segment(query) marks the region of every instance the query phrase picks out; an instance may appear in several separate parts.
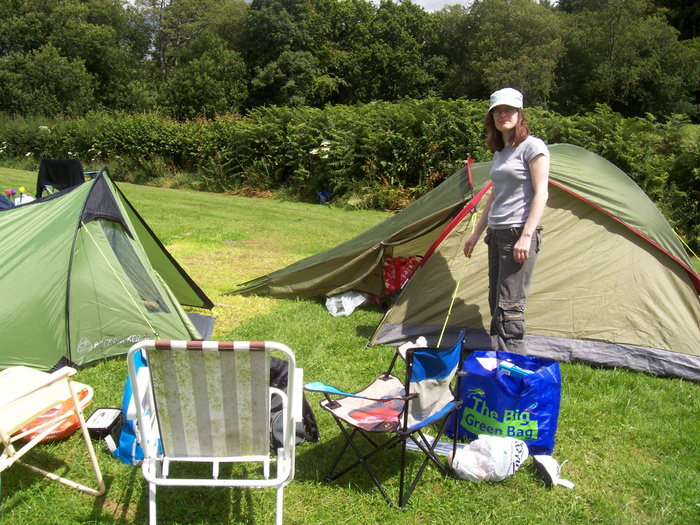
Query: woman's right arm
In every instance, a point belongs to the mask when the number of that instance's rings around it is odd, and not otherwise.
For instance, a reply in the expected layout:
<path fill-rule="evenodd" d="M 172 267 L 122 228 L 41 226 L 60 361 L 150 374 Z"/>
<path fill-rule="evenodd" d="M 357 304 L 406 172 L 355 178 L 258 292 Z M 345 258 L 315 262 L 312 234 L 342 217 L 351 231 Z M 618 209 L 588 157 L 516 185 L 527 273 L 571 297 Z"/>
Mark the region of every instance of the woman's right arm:
<path fill-rule="evenodd" d="M 479 241 L 488 224 L 488 216 L 494 197 L 493 191 L 490 191 L 479 221 L 476 226 L 474 232 L 466 241 L 464 247 L 464 253 L 466 257 L 470 258 L 475 247 Z"/>

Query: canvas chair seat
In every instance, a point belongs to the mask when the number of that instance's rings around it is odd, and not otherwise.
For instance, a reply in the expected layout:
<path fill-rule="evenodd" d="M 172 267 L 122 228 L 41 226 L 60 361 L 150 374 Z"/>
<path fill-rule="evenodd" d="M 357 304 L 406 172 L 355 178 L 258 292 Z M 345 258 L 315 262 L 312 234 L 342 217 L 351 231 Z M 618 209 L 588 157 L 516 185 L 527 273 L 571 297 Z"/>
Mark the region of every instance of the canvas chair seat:
<path fill-rule="evenodd" d="M 333 412 L 334 416 L 355 427 L 361 428 L 369 432 L 384 432 L 398 429 L 400 425 L 400 417 L 405 405 L 404 397 L 405 389 L 400 379 L 392 375 L 379 377 L 366 388 L 355 394 L 350 394 L 339 391 L 331 392 L 343 396 L 333 401 L 325 400 L 320 403 L 323 409 Z M 319 383 L 312 383 L 306 386 L 306 390 L 317 391 L 331 391 L 329 386 Z"/>
<path fill-rule="evenodd" d="M 156 486 L 175 486 L 275 488 L 277 492 L 276 523 L 282 524 L 283 502 L 283 489 L 294 477 L 296 423 L 302 420 L 302 370 L 296 367 L 294 355 L 285 345 L 272 342 L 162 341 L 145 340 L 133 346 L 126 357 L 134 396 L 133 416 L 137 421 L 137 439 L 144 452 L 142 472 L 149 485 L 149 505 L 150 523 L 156 524 Z M 281 399 L 283 420 L 283 445 L 274 454 L 270 454 L 270 408 L 272 395 Z M 287 394 L 270 386 L 270 351 L 280 352 L 289 364 Z M 211 476 L 200 478 L 175 476 L 170 467 L 180 462 L 195 462 L 211 464 Z M 253 464 L 263 468 L 245 477 L 219 478 L 219 464 L 236 462 Z M 140 350 L 149 365 L 136 369 L 135 360 Z M 276 462 L 276 475 L 270 476 L 270 466 Z"/>
<path fill-rule="evenodd" d="M 71 381 L 76 370 L 67 366 L 51 374 L 20 366 L 14 366 L 0 372 L 0 436 L 2 440 L 3 450 L 0 460 L 0 473 L 15 464 L 19 463 L 44 476 L 76 489 L 98 496 L 104 493 L 105 487 L 102 476 L 85 422 L 83 410 L 91 400 L 93 392 L 90 386 Z M 74 415 L 78 417 L 83 439 L 87 448 L 98 484 L 98 488 L 94 489 L 21 461 L 22 457 L 56 429 L 66 420 Z M 60 415 L 26 431 L 21 430 L 59 404 L 70 404 L 70 408 Z M 79 400 L 77 393 L 84 390 L 88 393 L 83 399 Z"/>
<path fill-rule="evenodd" d="M 401 445 L 400 476 L 398 507 L 404 509 L 428 464 L 432 463 L 446 476 L 449 472 L 434 450 L 444 432 L 449 416 L 457 417 L 457 409 L 461 404 L 459 397 L 464 333 L 461 333 L 455 342 L 448 347 L 436 348 L 402 346 L 396 352 L 387 372 L 380 375 L 368 386 L 356 393 L 349 393 L 319 382 L 310 383 L 305 386 L 306 391 L 322 393 L 326 398 L 319 403 L 321 407 L 332 415 L 345 439 L 344 444 L 324 479 L 331 482 L 358 466 L 362 464 L 389 505 L 395 505 L 382 485 L 369 460 L 377 452 Z M 406 448 L 409 441 L 425 456 L 408 489 L 404 491 L 406 459 Z M 336 471 L 348 450 L 352 450 L 358 459 L 340 471 Z M 405 361 L 405 378 L 403 382 L 392 372 L 399 358 Z M 431 440 L 423 433 L 426 428 L 437 423 L 437 436 Z M 457 376 L 457 388 L 452 390 L 451 383 Z M 456 437 L 453 441 L 453 454 L 457 448 Z M 366 443 L 370 443 L 370 451 L 364 451 Z M 379 434 L 385 434 L 383 441 L 379 442 Z"/>

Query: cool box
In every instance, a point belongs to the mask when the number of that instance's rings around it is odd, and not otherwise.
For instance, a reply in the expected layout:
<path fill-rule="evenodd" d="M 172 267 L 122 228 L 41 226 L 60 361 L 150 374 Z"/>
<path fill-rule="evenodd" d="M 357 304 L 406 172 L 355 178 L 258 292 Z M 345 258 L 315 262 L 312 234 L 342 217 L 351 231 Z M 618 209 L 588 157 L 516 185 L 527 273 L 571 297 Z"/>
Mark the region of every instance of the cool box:
<path fill-rule="evenodd" d="M 96 439 L 103 439 L 109 435 L 118 436 L 121 430 L 122 424 L 122 414 L 120 409 L 114 408 L 97 408 L 85 422 L 91 438 Z"/>

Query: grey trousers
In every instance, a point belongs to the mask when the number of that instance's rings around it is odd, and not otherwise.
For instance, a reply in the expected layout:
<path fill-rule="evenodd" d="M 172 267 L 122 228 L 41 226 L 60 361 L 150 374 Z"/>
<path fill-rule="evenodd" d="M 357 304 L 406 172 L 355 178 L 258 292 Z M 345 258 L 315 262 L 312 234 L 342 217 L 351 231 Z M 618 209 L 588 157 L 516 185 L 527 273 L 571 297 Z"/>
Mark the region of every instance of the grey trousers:
<path fill-rule="evenodd" d="M 522 228 L 496 229 L 488 229 L 485 239 L 488 249 L 489 273 L 489 304 L 492 317 L 490 332 L 494 349 L 525 355 L 527 354 L 525 339 L 525 306 L 530 284 L 542 238 L 540 225 L 533 236 L 528 260 L 523 264 L 516 263 L 513 256 L 513 249 L 522 232 Z"/>

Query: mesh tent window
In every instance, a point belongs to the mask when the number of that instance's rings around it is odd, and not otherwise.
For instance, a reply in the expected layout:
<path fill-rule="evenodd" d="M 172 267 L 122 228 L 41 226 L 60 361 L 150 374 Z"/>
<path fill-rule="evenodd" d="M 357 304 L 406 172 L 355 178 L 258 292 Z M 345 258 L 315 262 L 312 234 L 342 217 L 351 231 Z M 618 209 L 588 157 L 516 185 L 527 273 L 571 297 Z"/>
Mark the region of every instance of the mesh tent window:
<path fill-rule="evenodd" d="M 105 220 L 99 220 L 103 231 L 110 246 L 133 286 L 139 295 L 145 307 L 149 313 L 170 313 L 170 312 L 161 295 L 134 249 L 123 227 L 118 223 Z"/>

